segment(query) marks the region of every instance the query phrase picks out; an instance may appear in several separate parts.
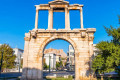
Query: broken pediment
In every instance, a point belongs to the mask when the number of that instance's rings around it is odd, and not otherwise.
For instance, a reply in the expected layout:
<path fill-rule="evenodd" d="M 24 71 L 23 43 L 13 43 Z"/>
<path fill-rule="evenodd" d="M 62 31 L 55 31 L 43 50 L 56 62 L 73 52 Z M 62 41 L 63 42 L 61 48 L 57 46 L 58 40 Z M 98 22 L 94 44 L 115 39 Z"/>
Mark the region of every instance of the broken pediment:
<path fill-rule="evenodd" d="M 69 4 L 69 2 L 68 1 L 60 0 L 55 0 L 48 3 L 51 4 Z"/>

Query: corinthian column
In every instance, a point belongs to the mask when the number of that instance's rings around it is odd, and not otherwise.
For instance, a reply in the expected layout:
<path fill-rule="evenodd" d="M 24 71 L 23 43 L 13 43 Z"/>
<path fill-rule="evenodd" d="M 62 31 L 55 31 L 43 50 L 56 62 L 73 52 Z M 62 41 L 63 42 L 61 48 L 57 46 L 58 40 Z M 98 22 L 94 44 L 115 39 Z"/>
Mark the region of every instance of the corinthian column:
<path fill-rule="evenodd" d="M 70 22 L 69 15 L 69 11 L 66 7 L 65 10 L 65 29 L 68 29 L 69 31 L 70 27 Z"/>
<path fill-rule="evenodd" d="M 80 17 L 81 29 L 83 29 L 83 17 L 82 6 L 80 9 Z"/>
<path fill-rule="evenodd" d="M 49 9 L 49 13 L 48 22 L 48 29 L 53 29 L 53 9 L 51 9 L 53 8 Z"/>
<path fill-rule="evenodd" d="M 40 10 L 36 9 L 36 13 L 35 22 L 35 29 L 38 29 L 38 17 L 39 11 Z"/>

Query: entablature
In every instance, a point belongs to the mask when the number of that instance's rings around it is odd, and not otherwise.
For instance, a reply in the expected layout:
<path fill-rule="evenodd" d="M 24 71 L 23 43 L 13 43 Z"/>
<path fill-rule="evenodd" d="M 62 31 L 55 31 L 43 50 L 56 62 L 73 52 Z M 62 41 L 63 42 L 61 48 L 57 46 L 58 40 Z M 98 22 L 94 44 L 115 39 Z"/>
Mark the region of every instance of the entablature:
<path fill-rule="evenodd" d="M 96 28 L 88 28 L 86 29 L 75 29 L 71 30 L 61 29 L 55 30 L 57 29 L 50 29 L 52 30 L 46 29 L 47 30 L 43 29 L 37 29 L 37 31 L 36 29 L 37 33 L 42 33 L 46 32 L 47 33 L 53 32 L 57 33 L 55 32 L 62 33 L 66 33 L 73 32 L 71 33 L 82 32 L 92 33 L 96 32 Z M 35 31 L 34 29 L 29 32 L 34 31 Z"/>
<path fill-rule="evenodd" d="M 49 4 L 45 4 L 35 5 L 36 9 L 41 10 L 49 10 L 51 8 L 56 9 L 59 8 L 57 9 L 63 8 L 61 9 L 65 8 L 68 8 L 70 10 L 80 10 L 82 8 L 80 7 L 84 7 L 82 6 L 84 5 L 76 4 L 69 5 L 69 2 L 67 1 L 60 0 L 57 0 L 49 2 Z M 59 9 L 58 13 L 60 11 L 61 12 Z M 55 11 L 56 11 L 56 10 L 55 9 Z"/>

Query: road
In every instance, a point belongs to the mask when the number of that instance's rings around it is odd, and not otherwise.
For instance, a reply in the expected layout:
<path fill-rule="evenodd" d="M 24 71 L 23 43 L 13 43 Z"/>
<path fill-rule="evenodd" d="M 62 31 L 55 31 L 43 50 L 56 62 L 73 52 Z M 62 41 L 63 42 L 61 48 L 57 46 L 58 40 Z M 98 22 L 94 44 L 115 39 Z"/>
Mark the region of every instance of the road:
<path fill-rule="evenodd" d="M 22 75 L 22 73 L 16 72 L 8 72 L 10 73 L 6 72 L 8 73 L 1 73 L 0 77 L 18 77 Z"/>
<path fill-rule="evenodd" d="M 45 77 L 46 76 L 52 76 L 56 75 L 58 77 L 63 77 L 65 75 L 73 75 L 74 77 L 74 72 L 72 71 L 56 71 L 52 72 L 48 73 L 50 72 L 43 72 L 43 76 Z M 1 77 L 18 77 L 22 75 L 22 73 L 16 72 L 12 72 L 8 73 L 2 73 L 0 76 Z"/>
<path fill-rule="evenodd" d="M 56 75 L 58 77 L 64 77 L 66 75 L 70 75 L 74 76 L 75 74 L 75 72 L 73 71 L 56 71 L 52 72 L 48 73 L 50 72 L 44 72 L 43 76 L 45 77 L 46 76 L 52 76 Z"/>

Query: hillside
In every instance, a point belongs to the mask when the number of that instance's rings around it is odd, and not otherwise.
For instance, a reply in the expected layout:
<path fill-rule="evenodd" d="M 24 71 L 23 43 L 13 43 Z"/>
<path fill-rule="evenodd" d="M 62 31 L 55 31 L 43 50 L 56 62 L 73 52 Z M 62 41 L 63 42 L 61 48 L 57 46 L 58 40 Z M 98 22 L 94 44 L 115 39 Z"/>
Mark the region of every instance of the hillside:
<path fill-rule="evenodd" d="M 63 50 L 64 49 L 58 49 L 60 50 L 49 48 L 51 49 L 46 49 L 44 50 L 44 54 L 46 54 L 53 53 L 57 55 L 61 55 L 62 58 L 66 58 L 67 56 Z"/>

